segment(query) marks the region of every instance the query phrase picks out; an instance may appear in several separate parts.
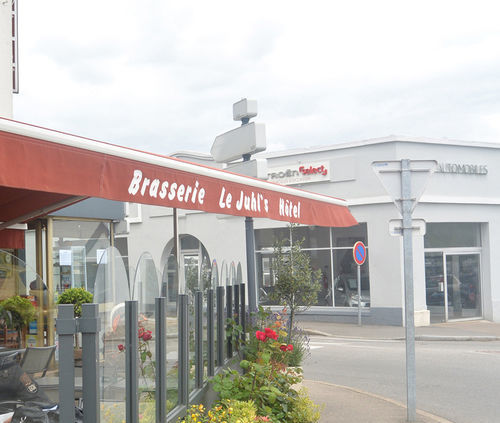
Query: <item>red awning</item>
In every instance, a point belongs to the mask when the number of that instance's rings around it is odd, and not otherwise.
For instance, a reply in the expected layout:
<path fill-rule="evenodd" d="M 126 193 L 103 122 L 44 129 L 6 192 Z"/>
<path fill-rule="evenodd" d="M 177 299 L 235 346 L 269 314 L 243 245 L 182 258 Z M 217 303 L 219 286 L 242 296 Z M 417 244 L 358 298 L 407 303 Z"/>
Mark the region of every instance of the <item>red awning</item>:
<path fill-rule="evenodd" d="M 0 230 L 0 248 L 23 249 L 25 245 L 25 237 L 24 230 L 10 229 Z"/>
<path fill-rule="evenodd" d="M 343 227 L 357 224 L 343 200 L 243 176 L 161 155 L 148 153 L 63 133 L 5 119 L 0 119 L 0 220 L 0 230 L 13 223 L 24 222 L 85 198 L 96 197 L 126 202 L 132 202 L 203 211 L 213 213 L 268 218 L 276 220 L 314 225 Z"/>

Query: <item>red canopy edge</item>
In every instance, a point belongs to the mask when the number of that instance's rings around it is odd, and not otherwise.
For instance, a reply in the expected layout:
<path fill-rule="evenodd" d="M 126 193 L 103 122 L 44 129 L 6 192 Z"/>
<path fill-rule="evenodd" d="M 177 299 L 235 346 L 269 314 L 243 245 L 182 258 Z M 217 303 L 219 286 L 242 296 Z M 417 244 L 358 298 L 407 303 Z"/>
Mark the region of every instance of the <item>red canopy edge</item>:
<path fill-rule="evenodd" d="M 0 248 L 19 249 L 23 249 L 25 246 L 25 231 L 16 229 L 5 229 L 0 231 Z"/>
<path fill-rule="evenodd" d="M 204 211 L 212 213 L 257 217 L 311 225 L 344 227 L 357 224 L 343 200 L 272 183 L 180 160 L 79 137 L 10 120 L 0 119 L 0 188 L 57 194 L 64 196 L 99 197 L 113 200 Z"/>

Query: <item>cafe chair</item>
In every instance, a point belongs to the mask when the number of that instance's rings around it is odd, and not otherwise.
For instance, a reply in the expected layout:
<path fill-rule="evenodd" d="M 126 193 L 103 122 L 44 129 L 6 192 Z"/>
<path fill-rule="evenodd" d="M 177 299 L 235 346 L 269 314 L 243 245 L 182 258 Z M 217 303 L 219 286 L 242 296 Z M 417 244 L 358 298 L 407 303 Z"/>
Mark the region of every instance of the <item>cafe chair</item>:
<path fill-rule="evenodd" d="M 25 372 L 32 376 L 38 373 L 42 373 L 41 377 L 44 377 L 48 368 L 55 351 L 56 346 L 54 344 L 53 346 L 43 347 L 27 347 L 24 353 L 23 357 L 21 361 L 20 366 Z"/>

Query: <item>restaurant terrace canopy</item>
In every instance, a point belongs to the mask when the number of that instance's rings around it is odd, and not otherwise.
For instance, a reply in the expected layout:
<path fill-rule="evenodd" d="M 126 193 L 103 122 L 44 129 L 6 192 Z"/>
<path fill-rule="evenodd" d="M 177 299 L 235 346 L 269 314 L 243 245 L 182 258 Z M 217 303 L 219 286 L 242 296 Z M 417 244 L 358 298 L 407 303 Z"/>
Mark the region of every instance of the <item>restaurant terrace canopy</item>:
<path fill-rule="evenodd" d="M 20 248 L 19 244 L 24 237 L 21 231 L 11 228 L 16 224 L 25 222 L 90 197 L 203 211 L 212 213 L 265 218 L 303 224 L 333 227 L 343 227 L 357 225 L 356 221 L 349 211 L 344 200 L 301 190 L 165 156 L 110 144 L 6 119 L 0 118 L 0 247 Z"/>

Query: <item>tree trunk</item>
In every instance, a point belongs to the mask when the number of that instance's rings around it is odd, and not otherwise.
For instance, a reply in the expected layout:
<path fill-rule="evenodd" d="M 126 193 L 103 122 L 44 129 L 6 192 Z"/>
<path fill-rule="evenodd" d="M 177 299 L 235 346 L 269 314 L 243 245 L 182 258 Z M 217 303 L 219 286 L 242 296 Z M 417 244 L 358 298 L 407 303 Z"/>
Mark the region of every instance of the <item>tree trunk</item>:
<path fill-rule="evenodd" d="M 289 327 L 288 330 L 287 344 L 290 344 L 291 342 L 292 330 L 294 321 L 295 311 L 293 308 L 290 311 Z"/>

